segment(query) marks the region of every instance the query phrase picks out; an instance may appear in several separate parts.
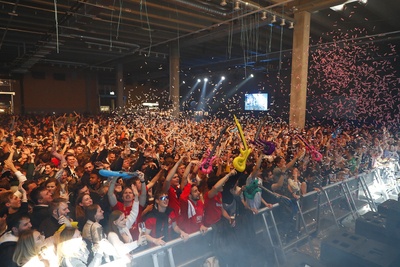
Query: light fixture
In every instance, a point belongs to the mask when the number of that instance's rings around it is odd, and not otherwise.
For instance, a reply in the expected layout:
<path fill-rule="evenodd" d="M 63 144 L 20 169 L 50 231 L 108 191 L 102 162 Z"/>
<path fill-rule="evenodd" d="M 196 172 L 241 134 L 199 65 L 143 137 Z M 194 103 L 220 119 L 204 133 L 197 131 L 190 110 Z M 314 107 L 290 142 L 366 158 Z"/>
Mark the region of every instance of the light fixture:
<path fill-rule="evenodd" d="M 208 80 L 208 78 L 204 78 L 204 82 L 207 82 Z"/>
<path fill-rule="evenodd" d="M 225 76 L 223 76 L 222 75 L 221 80 L 225 80 Z"/>
<path fill-rule="evenodd" d="M 286 25 L 285 20 L 283 17 L 281 20 L 280 26 L 285 26 Z"/>
<path fill-rule="evenodd" d="M 276 15 L 272 15 L 272 18 L 271 23 L 275 23 L 276 21 Z"/>
<path fill-rule="evenodd" d="M 236 0 L 234 10 L 237 10 L 235 11 L 240 10 L 240 3 L 241 2 L 237 1 Z"/>
<path fill-rule="evenodd" d="M 197 79 L 197 82 L 201 82 L 201 79 Z"/>
<path fill-rule="evenodd" d="M 267 13 L 268 12 L 264 11 L 263 10 L 261 20 L 266 20 L 267 18 Z"/>
<path fill-rule="evenodd" d="M 252 74 L 250 74 L 250 77 L 253 78 L 255 76 Z"/>
<path fill-rule="evenodd" d="M 291 21 L 289 27 L 289 29 L 293 29 L 294 27 L 294 22 Z"/>
<path fill-rule="evenodd" d="M 222 0 L 220 4 L 222 6 L 226 6 L 227 4 L 226 0 Z"/>
<path fill-rule="evenodd" d="M 343 3 L 338 5 L 332 6 L 329 8 L 331 9 L 338 12 L 339 11 L 343 11 L 345 7 L 345 5 L 353 2 L 358 2 L 359 4 L 366 5 L 368 1 L 369 0 L 349 0 Z"/>

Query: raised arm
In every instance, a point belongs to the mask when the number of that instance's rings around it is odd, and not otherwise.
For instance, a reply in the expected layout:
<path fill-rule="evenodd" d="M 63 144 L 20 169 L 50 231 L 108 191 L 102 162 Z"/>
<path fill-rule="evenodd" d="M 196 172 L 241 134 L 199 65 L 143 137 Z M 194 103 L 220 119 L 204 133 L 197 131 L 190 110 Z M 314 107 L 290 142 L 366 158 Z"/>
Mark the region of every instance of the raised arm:
<path fill-rule="evenodd" d="M 142 172 L 137 171 L 139 174 L 139 179 L 141 183 L 141 193 L 138 200 L 139 200 L 139 205 L 143 207 L 146 205 L 147 198 L 147 194 L 146 185 L 144 177 L 144 173 Z M 135 188 L 137 191 L 136 187 Z"/>
<path fill-rule="evenodd" d="M 162 191 L 165 193 L 167 193 L 170 186 L 170 183 L 177 170 L 178 167 L 181 163 L 183 159 L 183 157 L 181 157 L 175 164 L 171 170 L 169 172 L 164 182 Z"/>
<path fill-rule="evenodd" d="M 153 177 L 147 185 L 147 189 L 151 189 L 160 178 L 163 174 L 164 173 L 164 169 L 162 168 L 160 168 L 159 172 Z"/>
<path fill-rule="evenodd" d="M 199 162 L 195 161 L 190 161 L 187 166 L 186 165 L 185 171 L 182 178 L 181 185 L 180 183 L 181 188 L 184 188 L 188 182 L 188 180 L 190 177 L 191 169 L 193 165 L 193 164 L 197 164 Z"/>
<path fill-rule="evenodd" d="M 256 177 L 259 170 L 260 169 L 263 157 L 264 156 L 262 152 L 261 152 L 259 156 L 258 157 L 256 164 L 253 169 L 250 175 L 251 178 L 255 178 Z"/>
<path fill-rule="evenodd" d="M 135 197 L 130 214 L 129 215 L 126 219 L 127 219 L 126 224 L 126 226 L 129 230 L 135 222 L 139 213 L 139 194 L 137 189 L 135 185 L 133 183 L 131 186 L 133 193 Z"/>
<path fill-rule="evenodd" d="M 116 180 L 117 182 L 118 177 L 113 177 L 110 183 L 110 185 L 107 194 L 110 206 L 113 207 L 117 204 L 117 199 L 114 193 L 115 186 Z"/>
<path fill-rule="evenodd" d="M 228 179 L 232 176 L 236 175 L 237 171 L 234 169 L 231 171 L 218 181 L 209 192 L 208 195 L 209 198 L 212 198 L 217 195 L 217 193 L 221 190 Z"/>
<path fill-rule="evenodd" d="M 286 164 L 285 169 L 286 170 L 292 168 L 296 162 L 298 160 L 304 156 L 305 152 L 305 150 L 303 149 L 299 151 L 290 162 Z"/>

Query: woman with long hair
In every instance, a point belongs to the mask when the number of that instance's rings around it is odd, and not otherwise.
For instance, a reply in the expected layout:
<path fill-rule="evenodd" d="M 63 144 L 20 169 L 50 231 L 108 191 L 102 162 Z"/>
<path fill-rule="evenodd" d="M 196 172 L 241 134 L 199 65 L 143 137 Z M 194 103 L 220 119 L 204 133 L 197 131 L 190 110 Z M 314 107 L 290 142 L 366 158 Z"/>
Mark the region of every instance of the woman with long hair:
<path fill-rule="evenodd" d="M 104 220 L 104 212 L 98 204 L 92 204 L 86 208 L 85 213 L 86 220 L 87 220 L 83 228 L 82 235 L 83 238 L 93 244 L 98 244 L 104 236 L 103 233 L 103 228 L 101 224 L 99 223 L 103 218 Z"/>
<path fill-rule="evenodd" d="M 86 208 L 93 204 L 93 200 L 91 198 L 89 194 L 81 193 L 83 194 L 79 194 L 76 200 L 75 213 L 75 219 L 78 223 L 78 228 L 81 232 L 86 222 L 85 211 Z"/>
<path fill-rule="evenodd" d="M 139 235 L 139 241 L 134 241 L 131 234 L 129 230 L 137 218 L 139 210 L 139 194 L 135 186 L 132 186 L 133 192 L 135 196 L 135 199 L 129 216 L 125 217 L 125 214 L 119 210 L 115 210 L 110 214 L 109 219 L 109 228 L 108 239 L 111 244 L 114 245 L 119 256 L 122 257 L 138 247 L 138 246 L 146 244 L 146 239 L 145 235 Z"/>
<path fill-rule="evenodd" d="M 28 266 L 37 267 L 42 267 L 40 266 L 48 267 L 57 266 L 55 262 L 55 256 L 52 248 L 45 246 L 45 236 L 39 232 L 35 230 L 27 230 L 20 233 L 13 257 L 13 261 L 19 266 L 30 267 Z"/>
<path fill-rule="evenodd" d="M 94 251 L 94 255 L 92 259 L 89 259 L 90 252 L 86 244 L 83 240 L 81 234 L 79 230 L 71 227 L 66 227 L 60 234 L 59 243 L 57 246 L 57 254 L 58 258 L 59 266 L 64 267 L 96 267 L 101 265 L 102 261 L 103 249 L 105 248 L 100 248 Z"/>

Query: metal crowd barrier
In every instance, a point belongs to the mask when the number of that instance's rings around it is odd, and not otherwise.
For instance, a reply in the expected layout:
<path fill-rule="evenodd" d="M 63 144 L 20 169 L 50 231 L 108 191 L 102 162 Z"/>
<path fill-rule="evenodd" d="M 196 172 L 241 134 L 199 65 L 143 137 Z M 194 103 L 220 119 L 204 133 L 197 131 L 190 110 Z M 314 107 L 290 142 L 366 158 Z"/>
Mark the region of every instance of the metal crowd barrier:
<path fill-rule="evenodd" d="M 132 254 L 131 266 L 161 267 L 192 266 L 202 266 L 202 264 L 208 257 L 213 256 L 212 249 L 209 245 L 207 236 L 212 234 L 212 228 L 210 227 L 207 232 L 203 235 L 200 231 L 190 234 L 189 238 L 186 242 L 182 239 L 178 238 L 168 242 L 163 246 L 157 246 Z"/>
<path fill-rule="evenodd" d="M 273 250 L 273 256 L 277 266 L 283 266 L 286 259 L 285 255 L 291 248 L 308 242 L 312 251 L 311 240 L 312 236 L 332 226 L 341 227 L 343 220 L 350 218 L 354 220 L 360 216 L 363 209 L 377 211 L 377 204 L 398 195 L 400 191 L 398 183 L 400 171 L 399 163 L 394 163 L 383 168 L 377 168 L 339 182 L 322 187 L 319 191 L 312 191 L 303 196 L 298 200 L 291 200 L 291 206 L 284 204 L 274 204 L 272 208 L 262 208 L 255 217 L 254 223 L 256 234 L 261 236 L 270 246 Z M 209 246 L 210 228 L 205 237 L 199 232 L 191 234 L 189 239 L 185 242 L 181 239 L 176 239 L 169 242 L 164 246 L 158 246 L 138 252 L 132 255 L 132 266 L 174 267 L 179 266 L 201 266 L 208 257 L 213 256 L 213 248 Z"/>
<path fill-rule="evenodd" d="M 286 259 L 285 254 L 292 248 L 298 245 L 302 245 L 308 242 L 310 246 L 310 250 L 313 251 L 313 247 L 310 241 L 313 235 L 333 226 L 339 228 L 343 227 L 343 221 L 351 219 L 354 221 L 363 213 L 369 210 L 377 211 L 377 204 L 381 203 L 390 198 L 397 199 L 400 189 L 398 182 L 400 178 L 400 168 L 398 162 L 381 168 L 377 168 L 339 182 L 325 186 L 316 191 L 309 192 L 298 200 L 292 200 L 292 203 L 298 211 L 293 214 L 293 219 L 288 216 L 278 216 L 282 211 L 282 205 L 275 204 L 273 208 L 264 208 L 259 210 L 258 225 L 264 226 L 256 229 L 258 234 L 265 233 L 268 242 L 273 249 L 276 266 L 283 266 Z"/>

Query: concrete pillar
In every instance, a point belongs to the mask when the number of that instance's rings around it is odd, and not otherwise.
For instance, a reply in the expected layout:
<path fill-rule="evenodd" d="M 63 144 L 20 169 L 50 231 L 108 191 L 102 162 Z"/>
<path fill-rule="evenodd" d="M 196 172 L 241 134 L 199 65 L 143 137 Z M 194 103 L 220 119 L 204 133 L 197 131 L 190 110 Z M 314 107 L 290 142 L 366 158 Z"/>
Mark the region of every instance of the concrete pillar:
<path fill-rule="evenodd" d="M 118 64 L 117 69 L 117 90 L 116 94 L 117 94 L 116 108 L 120 110 L 122 109 L 120 108 L 124 108 L 124 104 L 123 99 L 124 95 L 124 91 L 123 72 L 123 66 L 122 64 Z"/>
<path fill-rule="evenodd" d="M 180 66 L 179 61 L 180 60 L 179 47 L 177 42 L 173 42 L 170 46 L 170 52 L 169 61 L 170 69 L 169 67 L 170 73 L 170 80 L 169 84 L 170 94 L 170 100 L 172 103 L 172 116 L 177 117 L 179 116 L 180 107 L 179 106 L 179 94 L 180 96 L 179 89 L 180 82 L 179 77 L 179 70 Z"/>
<path fill-rule="evenodd" d="M 308 74 L 309 40 L 310 32 L 310 20 L 311 16 L 309 12 L 304 11 L 297 13 L 296 12 L 294 17 L 296 22 L 294 30 L 293 42 L 292 59 L 291 85 L 290 104 L 290 109 L 289 124 L 292 126 L 302 128 L 305 126 L 306 114 L 307 80 Z"/>

